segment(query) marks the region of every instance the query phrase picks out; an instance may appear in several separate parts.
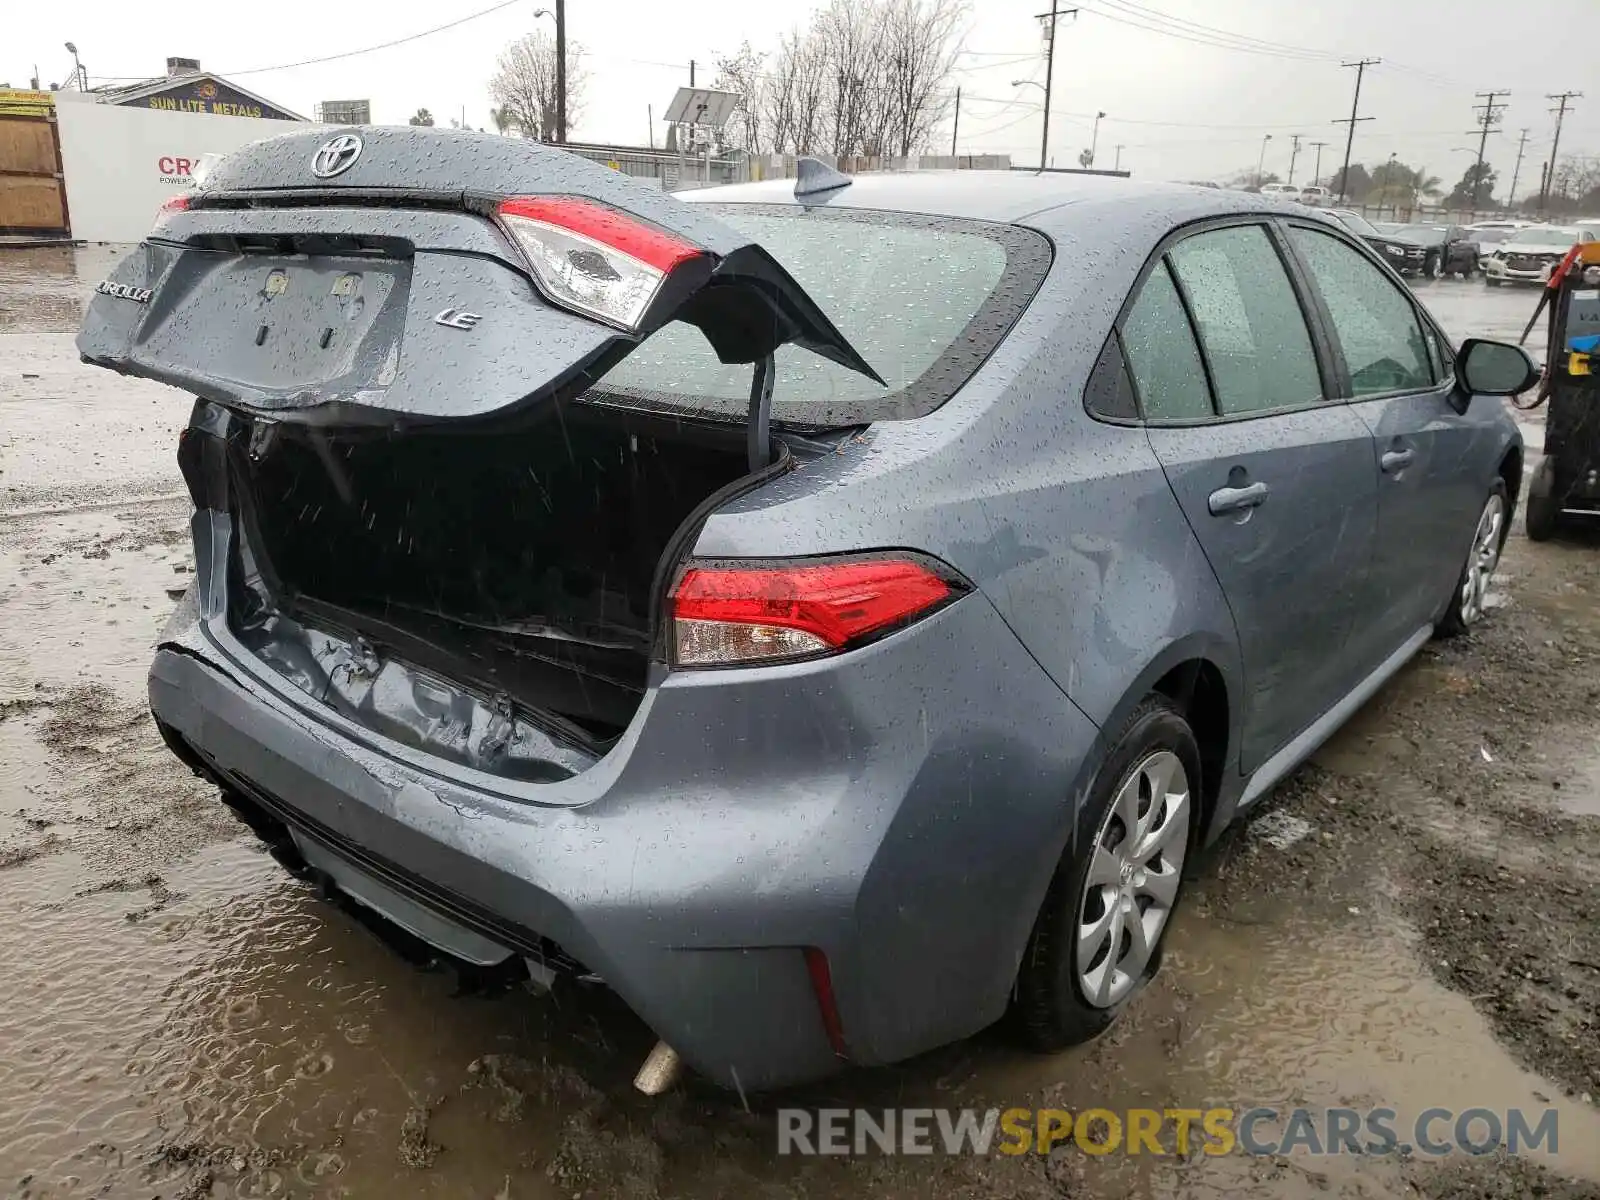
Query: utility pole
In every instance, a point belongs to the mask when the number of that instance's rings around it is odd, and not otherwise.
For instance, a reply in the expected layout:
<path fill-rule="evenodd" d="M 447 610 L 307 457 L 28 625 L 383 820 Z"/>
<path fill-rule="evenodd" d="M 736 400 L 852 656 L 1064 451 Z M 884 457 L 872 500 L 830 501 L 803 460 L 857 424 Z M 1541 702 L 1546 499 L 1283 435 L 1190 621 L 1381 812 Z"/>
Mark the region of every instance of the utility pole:
<path fill-rule="evenodd" d="M 1291 158 L 1288 170 L 1286 183 L 1293 185 L 1297 159 L 1300 149 L 1300 145 L 1303 135 L 1291 134 L 1292 141 Z"/>
<path fill-rule="evenodd" d="M 695 85 L 696 67 L 695 59 L 689 60 L 689 84 L 692 89 Z"/>
<path fill-rule="evenodd" d="M 1048 141 L 1050 110 L 1052 95 L 1054 47 L 1058 17 L 1078 14 L 1078 9 L 1059 9 L 1059 0 L 1051 0 L 1052 7 L 1048 13 L 1037 14 L 1038 19 L 1045 22 L 1044 33 L 1046 44 L 1047 69 L 1044 90 L 1044 109 L 1042 126 L 1040 171 L 1048 167 Z"/>
<path fill-rule="evenodd" d="M 1313 185 L 1319 185 L 1321 176 L 1321 165 L 1322 151 L 1329 143 L 1318 141 L 1309 144 L 1316 150 L 1316 157 L 1314 171 Z"/>
<path fill-rule="evenodd" d="M 1506 207 L 1508 211 L 1513 209 L 1516 189 L 1529 132 L 1528 128 L 1523 128 L 1520 132 L 1518 151 L 1512 178 L 1506 201 Z"/>
<path fill-rule="evenodd" d="M 1483 187 L 1484 173 L 1484 158 L 1487 136 L 1492 126 L 1498 122 L 1505 105 L 1496 103 L 1497 97 L 1510 95 L 1507 90 L 1475 93 L 1475 97 L 1483 99 L 1485 104 L 1473 106 L 1474 111 L 1481 111 L 1483 116 L 1477 121 L 1479 137 L 1474 185 L 1471 192 L 1472 209 L 1476 214 L 1478 190 Z"/>
<path fill-rule="evenodd" d="M 1547 95 L 1547 99 L 1559 101 L 1559 108 L 1553 111 L 1557 115 L 1552 146 L 1541 190 L 1539 210 L 1542 215 L 1545 211 L 1549 192 L 1556 170 L 1560 136 L 1569 101 L 1583 96 L 1582 92 L 1568 91 L 1563 93 Z"/>
<path fill-rule="evenodd" d="M 957 157 L 957 141 L 959 129 L 959 121 L 961 101 L 961 87 L 957 86 L 955 97 L 954 119 L 951 144 L 951 155 L 954 161 Z M 960 163 L 956 161 L 953 165 L 958 168 Z"/>
<path fill-rule="evenodd" d="M 556 144 L 565 144 L 567 140 L 567 67 L 566 42 L 565 0 L 554 0 L 554 13 L 556 28 Z"/>
<path fill-rule="evenodd" d="M 1347 121 L 1340 118 L 1333 123 L 1347 123 L 1349 127 L 1341 179 L 1339 198 L 1340 204 L 1345 202 L 1348 183 L 1348 174 L 1355 130 L 1358 122 L 1373 119 L 1358 117 L 1360 92 L 1365 69 L 1380 64 L 1382 59 L 1363 59 L 1353 63 L 1347 62 L 1340 64 L 1344 68 L 1354 68 L 1357 72 L 1351 114 Z"/>

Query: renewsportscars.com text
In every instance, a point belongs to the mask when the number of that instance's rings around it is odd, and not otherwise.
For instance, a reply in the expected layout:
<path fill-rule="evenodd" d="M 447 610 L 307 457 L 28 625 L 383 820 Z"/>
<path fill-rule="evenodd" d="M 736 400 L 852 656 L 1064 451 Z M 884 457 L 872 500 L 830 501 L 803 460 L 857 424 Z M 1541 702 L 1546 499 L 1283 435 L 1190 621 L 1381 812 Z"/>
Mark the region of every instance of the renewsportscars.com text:
<path fill-rule="evenodd" d="M 1513 1154 L 1558 1152 L 1557 1111 L 1427 1108 L 1408 1121 L 1391 1108 L 1288 1109 L 1178 1108 L 1088 1109 L 1076 1113 L 1060 1109 L 780 1109 L 777 1113 L 777 1150 L 782 1155 L 1001 1155 L 1044 1154 L 1068 1143 L 1089 1154 L 1210 1155 L 1409 1155 L 1490 1154 L 1503 1147 Z"/>

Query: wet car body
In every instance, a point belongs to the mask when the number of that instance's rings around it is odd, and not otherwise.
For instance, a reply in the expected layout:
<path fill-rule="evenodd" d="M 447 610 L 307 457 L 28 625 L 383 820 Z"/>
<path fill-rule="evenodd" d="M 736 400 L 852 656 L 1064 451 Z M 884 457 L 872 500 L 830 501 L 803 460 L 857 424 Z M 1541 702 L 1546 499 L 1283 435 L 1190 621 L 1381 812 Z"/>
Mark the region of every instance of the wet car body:
<path fill-rule="evenodd" d="M 798 196 L 788 180 L 669 199 L 543 146 L 425 131 L 369 131 L 363 159 L 335 187 L 306 177 L 323 137 L 291 134 L 231 157 L 190 211 L 174 214 L 110 282 L 151 292 L 148 309 L 111 291 L 97 297 L 78 345 L 88 361 L 181 384 L 198 395 L 179 459 L 193 494 L 197 584 L 163 632 L 150 674 L 151 707 L 176 753 L 212 779 L 263 834 L 335 887 L 461 960 L 602 979 L 697 1070 L 731 1088 L 769 1087 L 905 1057 L 974 1032 L 1004 1015 L 1038 911 L 1117 731 L 1153 692 L 1183 699 L 1206 739 L 1203 811 L 1194 840 L 1207 841 L 1302 759 L 1420 646 L 1450 602 L 1484 491 L 1520 469 L 1520 439 L 1498 403 L 1464 403 L 1443 336 L 1422 310 L 1407 308 L 1435 363 L 1427 383 L 1347 402 L 1352 377 L 1290 247 L 1323 223 L 1202 189 L 977 173 L 868 177 Z M 629 438 L 649 438 L 664 420 L 751 450 L 751 471 L 698 502 L 667 544 L 651 593 L 655 639 L 636 705 L 602 742 L 460 674 L 417 629 L 298 595 L 277 571 L 293 554 L 261 509 L 310 507 L 260 483 L 291 440 L 350 464 L 407 437 L 483 429 L 500 441 L 563 381 L 567 419 L 611 357 L 639 341 L 569 313 L 548 313 L 493 206 L 451 182 L 490 175 L 506 194 L 588 196 L 714 251 L 706 269 L 770 315 L 732 333 L 706 316 L 732 362 L 758 362 L 779 336 L 862 366 L 851 345 L 760 250 L 728 229 L 741 204 L 813 222 L 895 219 L 985 232 L 1005 244 L 1008 264 L 992 343 L 931 410 L 831 425 L 824 409 L 756 447 L 742 421 L 699 426 L 685 411 L 629 412 Z M 1330 397 L 1241 420 L 1145 420 L 1117 326 L 1183 238 L 1242 232 L 1278 253 L 1301 301 L 1318 380 Z M 685 670 L 660 628 L 688 564 L 839 562 L 881 547 L 921 564 L 949 587 L 919 618 L 836 654 Z M 253 318 L 183 329 L 181 304 L 239 270 L 254 272 L 223 312 L 267 311 L 274 262 L 306 268 L 335 313 L 354 257 L 394 280 L 355 357 L 338 360 L 366 385 L 341 383 L 315 362 L 320 314 L 287 360 L 252 369 L 249 346 L 271 342 Z M 1206 512 L 1207 495 L 1251 471 L 1278 490 L 1272 503 Z M 474 346 L 497 367 L 452 384 L 451 345 Z M 237 337 L 233 365 L 216 348 Z"/>

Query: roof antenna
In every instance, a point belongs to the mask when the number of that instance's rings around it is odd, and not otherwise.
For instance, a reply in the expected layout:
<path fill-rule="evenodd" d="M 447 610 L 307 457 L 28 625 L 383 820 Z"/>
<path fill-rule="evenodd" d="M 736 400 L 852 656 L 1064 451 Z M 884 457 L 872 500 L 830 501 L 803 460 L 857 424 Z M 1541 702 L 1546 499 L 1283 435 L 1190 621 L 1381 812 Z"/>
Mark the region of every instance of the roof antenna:
<path fill-rule="evenodd" d="M 803 200 L 810 197 L 830 193 L 848 186 L 853 182 L 851 178 L 816 158 L 802 155 L 797 161 L 797 173 L 794 195 L 797 200 Z"/>

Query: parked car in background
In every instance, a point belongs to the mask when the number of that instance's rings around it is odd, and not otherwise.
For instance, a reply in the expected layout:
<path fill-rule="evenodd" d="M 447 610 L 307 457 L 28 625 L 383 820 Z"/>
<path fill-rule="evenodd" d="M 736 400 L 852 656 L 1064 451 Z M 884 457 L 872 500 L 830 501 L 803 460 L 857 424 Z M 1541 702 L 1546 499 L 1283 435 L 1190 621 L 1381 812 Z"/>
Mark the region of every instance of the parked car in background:
<path fill-rule="evenodd" d="M 1301 202 L 1312 207 L 1324 207 L 1332 202 L 1332 196 L 1328 189 L 1317 185 L 1305 186 L 1301 191 Z"/>
<path fill-rule="evenodd" d="M 1426 251 L 1420 243 L 1400 235 L 1382 232 L 1360 214 L 1348 209 L 1326 209 L 1327 214 L 1362 239 L 1395 270 L 1403 274 L 1421 273 L 1426 257 Z"/>
<path fill-rule="evenodd" d="M 1462 226 L 1414 224 L 1406 227 L 1403 237 L 1422 244 L 1426 252 L 1421 274 L 1436 278 L 1446 275 L 1457 274 L 1465 278 L 1478 271 L 1479 244 Z"/>
<path fill-rule="evenodd" d="M 1518 282 L 1542 283 L 1548 281 L 1553 269 L 1575 244 L 1600 241 L 1600 230 L 1580 228 L 1574 225 L 1545 224 L 1529 226 L 1515 230 L 1509 238 L 1495 247 L 1485 268 L 1485 282 L 1489 286 Z"/>
<path fill-rule="evenodd" d="M 846 177 L 803 159 L 799 177 L 675 195 L 536 141 L 422 128 L 363 127 L 359 134 L 291 133 L 237 150 L 170 210 L 95 293 L 76 344 L 85 361 L 197 395 L 177 456 L 195 507 L 197 581 L 159 636 L 148 691 L 161 736 L 296 872 L 478 970 L 543 988 L 610 987 L 662 1040 L 650 1061 L 679 1061 L 741 1093 L 908 1057 L 1010 1018 L 1028 1044 L 1051 1053 L 1104 1031 L 1153 975 L 1191 858 L 1304 760 L 1435 634 L 1457 634 L 1480 618 L 1518 495 L 1523 442 L 1500 398 L 1537 377 L 1518 346 L 1469 339 L 1455 351 L 1435 319 L 1357 238 L 1313 212 L 1234 193 L 1093 177 L 971 172 Z"/>
<path fill-rule="evenodd" d="M 1498 226 L 1488 227 L 1480 225 L 1462 227 L 1470 238 L 1478 243 L 1478 270 L 1486 271 L 1491 254 L 1495 247 L 1510 239 L 1515 229 Z"/>
<path fill-rule="evenodd" d="M 1280 182 L 1262 184 L 1258 193 L 1264 196 L 1300 202 L 1301 200 L 1302 189 L 1294 185 Z"/>
<path fill-rule="evenodd" d="M 1488 230 L 1500 230 L 1513 231 L 1521 228 L 1525 228 L 1537 223 L 1529 220 L 1509 219 L 1493 219 L 1470 223 L 1463 227 L 1471 231 Z"/>

